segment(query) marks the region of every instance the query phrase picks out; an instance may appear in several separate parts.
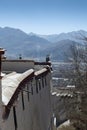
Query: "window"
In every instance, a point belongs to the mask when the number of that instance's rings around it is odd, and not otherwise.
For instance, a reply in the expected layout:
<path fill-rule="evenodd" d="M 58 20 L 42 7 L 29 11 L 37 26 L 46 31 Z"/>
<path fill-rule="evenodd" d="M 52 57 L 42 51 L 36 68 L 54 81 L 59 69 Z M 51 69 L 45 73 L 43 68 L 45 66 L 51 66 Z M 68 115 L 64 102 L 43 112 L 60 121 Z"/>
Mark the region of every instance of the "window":
<path fill-rule="evenodd" d="M 23 111 L 25 109 L 24 102 L 24 98 L 23 91 L 21 93 L 22 99 L 22 103 Z"/>
<path fill-rule="evenodd" d="M 17 126 L 17 122 L 16 109 L 14 105 L 13 107 L 13 112 L 14 120 L 15 130 L 17 130 L 18 124 Z"/>
<path fill-rule="evenodd" d="M 42 76 L 42 86 L 44 89 L 44 80 Z"/>
<path fill-rule="evenodd" d="M 47 80 L 45 75 L 45 84 L 47 87 Z"/>
<path fill-rule="evenodd" d="M 28 102 L 29 100 L 29 84 L 27 84 L 27 89 L 28 93 L 27 91 Z"/>
<path fill-rule="evenodd" d="M 39 78 L 39 90 L 41 90 L 41 82 Z"/>
<path fill-rule="evenodd" d="M 31 83 L 31 93 L 33 96 L 33 89 L 32 80 Z"/>
<path fill-rule="evenodd" d="M 38 93 L 38 80 L 36 80 L 36 93 Z"/>

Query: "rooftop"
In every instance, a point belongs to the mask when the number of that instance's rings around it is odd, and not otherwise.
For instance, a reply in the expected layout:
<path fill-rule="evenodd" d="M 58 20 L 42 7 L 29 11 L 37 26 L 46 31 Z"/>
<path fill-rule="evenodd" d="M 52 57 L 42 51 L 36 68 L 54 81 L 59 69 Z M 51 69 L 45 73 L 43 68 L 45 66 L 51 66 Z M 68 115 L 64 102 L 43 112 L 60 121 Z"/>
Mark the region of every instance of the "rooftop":
<path fill-rule="evenodd" d="M 31 76 L 31 74 L 35 71 L 32 69 L 29 70 L 23 73 L 12 72 L 12 73 L 5 75 L 2 79 L 2 101 L 4 105 L 8 105 L 10 101 L 13 97 L 14 94 L 15 96 L 16 90 L 17 92 L 20 85 L 21 81 L 23 83 L 26 78 L 30 76 Z"/>

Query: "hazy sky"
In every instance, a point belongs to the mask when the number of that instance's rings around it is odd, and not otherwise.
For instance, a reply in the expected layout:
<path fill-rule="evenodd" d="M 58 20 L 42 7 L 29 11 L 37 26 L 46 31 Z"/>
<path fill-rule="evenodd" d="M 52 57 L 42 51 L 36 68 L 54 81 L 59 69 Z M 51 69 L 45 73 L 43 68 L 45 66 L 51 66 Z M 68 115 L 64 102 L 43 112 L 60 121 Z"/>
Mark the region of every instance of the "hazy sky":
<path fill-rule="evenodd" d="M 4 27 L 7 26 L 11 27 L 18 28 L 28 33 L 31 32 L 37 33 L 40 34 L 54 34 L 64 32 L 74 31 L 82 29 L 85 30 L 87 30 L 87 0 L 0 0 L 0 27 Z"/>

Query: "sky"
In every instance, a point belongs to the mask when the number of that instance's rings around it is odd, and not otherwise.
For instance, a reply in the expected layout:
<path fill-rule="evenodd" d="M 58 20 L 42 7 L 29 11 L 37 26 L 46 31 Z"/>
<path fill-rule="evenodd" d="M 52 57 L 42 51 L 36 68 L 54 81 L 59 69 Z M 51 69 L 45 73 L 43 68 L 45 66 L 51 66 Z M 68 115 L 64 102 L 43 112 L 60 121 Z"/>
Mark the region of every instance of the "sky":
<path fill-rule="evenodd" d="M 87 0 L 0 0 L 0 27 L 7 27 L 18 28 L 22 30 L 27 33 L 34 32 L 32 33 L 43 34 L 58 34 L 64 32 L 68 32 L 80 30 L 84 30 L 87 31 Z"/>

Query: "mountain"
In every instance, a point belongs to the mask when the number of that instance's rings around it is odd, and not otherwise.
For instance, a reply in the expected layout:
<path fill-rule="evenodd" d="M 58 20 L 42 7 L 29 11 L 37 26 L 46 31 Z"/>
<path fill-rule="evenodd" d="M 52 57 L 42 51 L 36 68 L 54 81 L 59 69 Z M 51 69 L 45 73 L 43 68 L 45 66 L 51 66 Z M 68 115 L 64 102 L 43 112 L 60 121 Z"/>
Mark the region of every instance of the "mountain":
<path fill-rule="evenodd" d="M 75 32 L 75 31 L 72 32 L 53 35 L 40 35 L 33 33 L 32 32 L 28 34 L 19 29 L 9 28 L 11 27 L 7 27 L 3 28 L 0 28 L 0 46 L 6 49 L 6 56 L 11 58 L 12 57 L 18 58 L 19 54 L 21 54 L 23 58 L 36 58 L 42 60 L 40 59 L 45 59 L 46 55 L 49 54 L 50 54 L 52 62 L 53 61 L 68 61 L 68 60 L 71 56 L 71 51 L 70 49 L 71 45 L 76 44 L 82 44 L 83 42 L 83 38 L 86 37 L 87 37 L 87 32 L 82 30 L 78 31 Z"/>
<path fill-rule="evenodd" d="M 51 44 L 51 46 L 45 49 L 44 54 L 43 52 L 41 53 L 45 55 L 48 54 L 51 56 L 51 60 L 54 61 L 60 61 L 58 62 L 65 61 L 69 61 L 71 59 L 72 55 L 71 50 L 71 46 L 76 45 L 78 45 L 78 43 L 74 41 L 68 40 L 69 39 L 65 40 L 62 40 L 57 42 L 53 44 Z"/>
<path fill-rule="evenodd" d="M 80 31 L 74 31 L 66 33 L 55 34 L 51 35 L 38 35 L 41 37 L 45 38 L 45 39 L 54 43 L 54 42 L 58 42 L 59 41 L 68 39 L 79 43 L 82 43 L 83 41 L 84 36 L 87 37 L 87 32 L 83 30 L 78 30 Z"/>
<path fill-rule="evenodd" d="M 6 50 L 6 55 L 11 56 L 16 56 L 16 57 L 20 54 L 22 54 L 25 58 L 26 56 L 30 57 L 28 56 L 32 57 L 35 57 L 37 52 L 40 50 L 44 49 L 46 46 L 50 45 L 50 42 L 43 38 L 39 37 L 35 35 L 29 35 L 22 31 L 21 30 L 8 27 L 4 27 L 6 28 L 0 28 L 0 46 L 6 49 L 7 51 Z"/>

